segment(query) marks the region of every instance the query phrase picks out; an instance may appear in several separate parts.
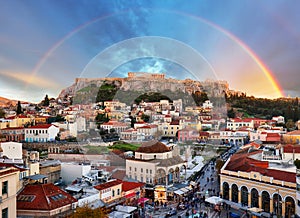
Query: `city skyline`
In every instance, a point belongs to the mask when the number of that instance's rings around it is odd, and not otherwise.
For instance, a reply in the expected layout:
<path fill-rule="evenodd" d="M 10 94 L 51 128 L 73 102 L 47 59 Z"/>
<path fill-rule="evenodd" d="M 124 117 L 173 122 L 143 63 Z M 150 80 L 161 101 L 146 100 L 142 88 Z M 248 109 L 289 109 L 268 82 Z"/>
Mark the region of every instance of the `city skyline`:
<path fill-rule="evenodd" d="M 300 16 L 297 12 L 297 2 L 287 4 L 283 1 L 245 1 L 241 2 L 231 1 L 191 1 L 187 4 L 182 1 L 139 1 L 131 3 L 120 1 L 91 1 L 87 3 L 83 1 L 45 1 L 41 2 L 33 0 L 24 2 L 20 1 L 2 1 L 0 12 L 0 97 L 38 102 L 47 94 L 56 98 L 60 90 L 72 84 L 75 77 L 88 77 L 125 76 L 128 71 L 144 71 L 152 73 L 167 73 L 167 76 L 180 79 L 189 78 L 203 80 L 209 78 L 229 81 L 231 89 L 239 90 L 258 97 L 299 96 L 300 92 L 297 78 L 299 66 L 298 60 L 300 49 L 300 27 L 298 21 Z"/>

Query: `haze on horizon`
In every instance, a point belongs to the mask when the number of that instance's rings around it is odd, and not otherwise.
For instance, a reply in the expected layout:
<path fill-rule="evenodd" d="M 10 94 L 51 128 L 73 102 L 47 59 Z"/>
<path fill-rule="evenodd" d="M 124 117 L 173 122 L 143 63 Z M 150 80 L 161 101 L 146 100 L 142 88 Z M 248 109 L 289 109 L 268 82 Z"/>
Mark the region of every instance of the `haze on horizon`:
<path fill-rule="evenodd" d="M 0 0 L 0 96 L 16 99 L 38 102 L 47 94 L 51 97 L 57 97 L 58 93 L 64 88 L 71 85 L 76 77 L 93 77 L 92 72 L 96 72 L 96 77 L 127 74 L 128 71 L 139 71 L 166 72 L 168 77 L 181 79 L 190 77 L 202 80 L 208 78 L 224 80 L 228 81 L 231 89 L 243 91 L 250 95 L 274 98 L 279 96 L 271 77 L 263 72 L 262 65 L 272 73 L 276 81 L 281 87 L 285 96 L 300 96 L 300 82 L 297 78 L 300 63 L 297 59 L 300 55 L 300 15 L 297 10 L 300 5 L 300 1 L 289 4 L 281 0 L 269 0 L 265 1 L 249 0 L 239 2 L 231 0 L 227 1 L 202 1 L 191 0 L 188 5 L 185 1 L 135 1 L 131 2 L 95 0 L 91 1 L 43 1 L 29 0 L 25 2 L 18 0 L 8 1 Z M 137 56 L 131 56 L 133 47 L 123 46 L 125 42 L 136 41 L 136 39 L 145 39 L 152 36 L 159 37 L 171 43 L 162 49 L 155 44 L 141 42 Z M 176 57 L 182 53 L 180 49 L 174 49 L 180 42 L 190 52 L 194 51 L 199 54 L 197 58 L 186 53 L 186 62 L 181 62 Z M 196 70 L 191 66 L 200 62 L 203 69 Z M 105 62 L 101 55 L 111 51 Z M 112 50 L 116 45 L 123 45 L 117 50 Z M 107 66 L 98 69 L 99 63 Z M 100 71 L 103 69 L 112 69 L 107 72 Z"/>

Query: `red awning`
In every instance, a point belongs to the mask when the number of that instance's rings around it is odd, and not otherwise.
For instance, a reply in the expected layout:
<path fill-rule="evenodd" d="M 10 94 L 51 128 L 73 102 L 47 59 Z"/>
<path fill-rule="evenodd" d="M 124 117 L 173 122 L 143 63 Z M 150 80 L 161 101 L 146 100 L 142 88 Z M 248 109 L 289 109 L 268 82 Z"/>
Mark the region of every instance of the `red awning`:
<path fill-rule="evenodd" d="M 126 197 L 124 198 L 131 198 L 136 196 L 137 195 L 133 192 L 124 196 Z"/>

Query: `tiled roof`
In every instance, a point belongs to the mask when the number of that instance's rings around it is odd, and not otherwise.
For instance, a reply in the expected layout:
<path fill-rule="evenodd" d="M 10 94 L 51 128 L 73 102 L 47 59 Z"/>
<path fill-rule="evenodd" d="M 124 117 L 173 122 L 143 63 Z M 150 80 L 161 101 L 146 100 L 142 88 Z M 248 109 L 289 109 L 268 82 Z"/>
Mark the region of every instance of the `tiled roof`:
<path fill-rule="evenodd" d="M 286 135 L 300 135 L 300 130 L 296 130 L 286 133 Z"/>
<path fill-rule="evenodd" d="M 300 151 L 300 145 L 296 145 L 286 144 L 288 145 L 284 145 L 283 148 L 283 152 L 286 153 L 298 153 L 299 155 Z"/>
<path fill-rule="evenodd" d="M 100 191 L 101 190 L 103 190 L 117 185 L 122 184 L 122 181 L 118 180 L 112 180 L 114 181 L 110 181 L 93 187 L 96 189 Z"/>
<path fill-rule="evenodd" d="M 25 128 L 23 127 L 7 127 L 9 128 L 0 129 L 3 130 L 22 130 Z"/>
<path fill-rule="evenodd" d="M 238 172 L 238 171 L 249 172 L 258 172 L 262 175 L 270 177 L 272 177 L 277 180 L 289 182 L 296 183 L 296 173 L 295 173 L 284 171 L 273 169 L 268 169 L 268 163 L 269 162 L 265 161 L 256 160 L 250 157 L 251 155 L 256 154 L 261 152 L 263 151 L 256 151 L 249 153 L 248 152 L 244 150 L 244 151 L 237 153 L 233 155 L 225 168 L 225 170 L 233 171 Z"/>
<path fill-rule="evenodd" d="M 51 124 L 41 124 L 33 126 L 26 128 L 29 129 L 47 129 L 52 126 L 53 126 L 57 127 L 55 125 Z"/>
<path fill-rule="evenodd" d="M 28 210 L 52 210 L 77 202 L 77 200 L 69 194 L 62 190 L 58 187 L 51 183 L 47 184 L 40 184 L 26 185 L 24 189 L 18 194 L 17 199 L 17 209 Z"/>
<path fill-rule="evenodd" d="M 6 175 L 12 173 L 19 171 L 18 170 L 14 168 L 10 168 L 9 170 L 1 171 L 0 172 L 0 176 Z"/>
<path fill-rule="evenodd" d="M 142 144 L 142 146 L 137 149 L 136 152 L 147 153 L 160 153 L 169 152 L 170 150 L 171 149 L 164 144 L 156 140 L 151 140 L 153 141 L 149 141 Z"/>
<path fill-rule="evenodd" d="M 0 167 L 12 167 L 17 170 L 21 172 L 28 170 L 27 169 L 20 167 L 20 166 L 9 163 L 0 163 Z"/>
<path fill-rule="evenodd" d="M 200 131 L 199 135 L 201 136 L 205 136 L 209 137 L 210 133 L 209 135 L 209 132 L 204 131 Z"/>
<path fill-rule="evenodd" d="M 175 121 L 171 121 L 170 125 L 179 125 L 179 120 L 173 120 Z"/>
<path fill-rule="evenodd" d="M 126 170 L 122 170 L 118 169 L 119 170 L 114 171 L 111 176 L 111 177 L 115 179 L 122 180 L 126 177 Z"/>
<path fill-rule="evenodd" d="M 127 191 L 132 190 L 136 188 L 142 187 L 146 184 L 144 183 L 134 182 L 122 181 L 122 191 L 127 192 Z"/>

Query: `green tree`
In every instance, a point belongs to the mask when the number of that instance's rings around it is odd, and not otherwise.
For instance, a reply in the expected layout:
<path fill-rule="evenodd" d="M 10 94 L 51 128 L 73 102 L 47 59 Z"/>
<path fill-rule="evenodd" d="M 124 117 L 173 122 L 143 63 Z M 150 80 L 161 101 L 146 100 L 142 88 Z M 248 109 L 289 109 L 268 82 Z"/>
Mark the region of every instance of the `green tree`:
<path fill-rule="evenodd" d="M 289 119 L 286 124 L 286 127 L 289 129 L 293 129 L 295 126 L 295 124 L 292 119 Z"/>
<path fill-rule="evenodd" d="M 150 116 L 143 113 L 141 117 L 141 119 L 145 122 L 149 122 L 150 118 Z"/>
<path fill-rule="evenodd" d="M 46 95 L 43 101 L 43 106 L 49 106 L 50 102 L 50 101 L 47 94 Z"/>
<path fill-rule="evenodd" d="M 85 217 L 94 218 L 104 218 L 108 217 L 104 209 L 100 208 L 92 209 L 86 205 L 87 206 L 81 207 L 77 207 L 76 210 L 72 215 L 68 216 L 68 218 L 87 218 Z"/>
<path fill-rule="evenodd" d="M 22 109 L 20 101 L 18 101 L 16 111 L 17 115 L 21 114 L 22 113 Z"/>
<path fill-rule="evenodd" d="M 102 124 L 102 123 L 110 121 L 109 120 L 108 115 L 105 113 L 98 113 L 95 119 L 95 120 L 98 124 Z"/>
<path fill-rule="evenodd" d="M 227 116 L 230 118 L 235 118 L 235 112 L 232 107 L 231 109 L 227 111 Z"/>
<path fill-rule="evenodd" d="M 297 169 L 300 169 L 300 160 L 298 159 L 297 158 L 294 162 L 294 166 L 295 165 Z"/>

